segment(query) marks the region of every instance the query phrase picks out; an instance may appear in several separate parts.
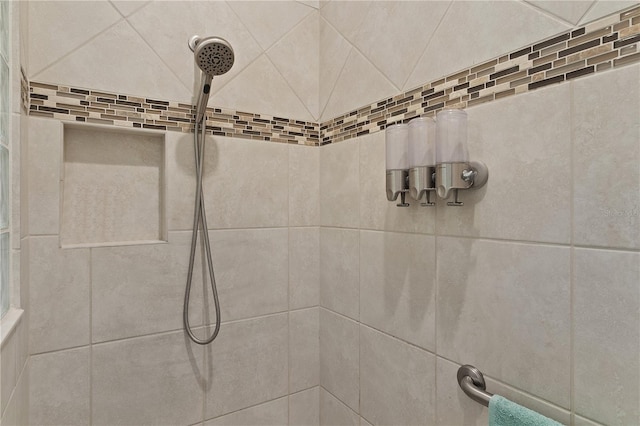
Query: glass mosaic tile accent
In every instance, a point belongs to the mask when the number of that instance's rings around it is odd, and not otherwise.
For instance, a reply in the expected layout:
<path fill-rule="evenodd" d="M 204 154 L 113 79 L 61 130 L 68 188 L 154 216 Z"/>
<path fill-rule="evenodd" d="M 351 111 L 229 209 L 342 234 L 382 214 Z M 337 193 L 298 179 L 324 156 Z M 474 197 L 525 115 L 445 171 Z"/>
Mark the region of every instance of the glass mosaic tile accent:
<path fill-rule="evenodd" d="M 383 130 L 390 124 L 407 121 L 418 116 L 433 116 L 443 108 L 464 108 L 496 100 L 614 68 L 640 62 L 640 6 L 636 6 L 585 25 L 508 53 L 400 94 L 362 107 L 321 123 L 315 123 L 216 108 L 207 110 L 209 134 L 258 140 L 316 146 L 334 143 Z M 194 107 L 186 104 L 35 82 L 31 82 L 29 89 L 29 115 L 55 118 L 66 121 L 74 121 L 185 132 L 193 132 Z"/>
<path fill-rule="evenodd" d="M 33 116 L 42 116 L 68 121 L 113 125 L 124 127 L 186 132 L 193 132 L 195 109 L 193 105 L 169 101 L 42 83 L 31 82 L 29 88 L 29 114 Z M 207 133 L 222 136 L 285 143 L 317 146 L 319 142 L 319 124 L 280 117 L 216 108 L 207 108 Z"/>

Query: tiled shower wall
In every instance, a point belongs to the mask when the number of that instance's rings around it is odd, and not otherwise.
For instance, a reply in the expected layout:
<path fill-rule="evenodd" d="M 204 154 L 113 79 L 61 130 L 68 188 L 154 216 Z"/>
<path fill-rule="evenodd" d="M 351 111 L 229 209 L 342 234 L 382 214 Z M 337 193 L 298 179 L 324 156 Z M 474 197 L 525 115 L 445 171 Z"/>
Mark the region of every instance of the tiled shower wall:
<path fill-rule="evenodd" d="M 640 346 L 640 171 L 637 166 L 640 159 L 640 66 L 636 65 L 468 109 L 470 158 L 486 162 L 490 178 L 485 188 L 460 194 L 464 207 L 448 207 L 440 198 L 435 208 L 421 207 L 415 202 L 407 209 L 386 200 L 384 170 L 384 132 L 321 147 L 320 322 L 321 424 L 486 424 L 487 410 L 464 395 L 456 383 L 457 366 L 472 363 L 489 377 L 488 390 L 514 399 L 566 424 L 637 424 L 640 420 L 638 350 Z"/>
<path fill-rule="evenodd" d="M 622 403 L 614 413 L 590 400 L 582 366 L 602 357 L 590 343 L 610 337 L 614 355 L 603 379 L 613 376 L 631 350 L 615 347 L 625 342 L 637 348 L 637 294 L 638 239 L 633 187 L 617 188 L 612 201 L 574 172 L 579 164 L 592 165 L 587 153 L 610 165 L 614 161 L 599 155 L 597 139 L 583 141 L 596 130 L 582 127 L 587 122 L 622 120 L 602 135 L 638 131 L 627 114 L 637 114 L 637 66 L 470 108 L 472 132 L 483 137 L 472 142 L 472 155 L 488 163 L 491 177 L 487 188 L 464 197 L 464 208 L 397 209 L 384 198 L 382 132 L 318 149 L 217 137 L 208 145 L 207 205 L 225 320 L 220 340 L 208 350 L 190 345 L 179 330 L 184 266 L 191 218 L 192 158 L 189 135 L 168 131 L 167 151 L 169 240 L 167 244 L 61 250 L 58 246 L 60 164 L 49 159 L 60 158 L 59 121 L 31 117 L 29 200 L 28 270 L 31 284 L 31 423 L 134 423 L 142 421 L 193 423 L 223 415 L 209 424 L 265 420 L 307 424 L 429 422 L 452 424 L 479 422 L 487 412 L 458 392 L 454 377 L 457 363 L 474 363 L 490 377 L 489 387 L 568 423 L 571 412 L 608 423 L 636 421 L 637 407 L 637 377 L 621 377 Z M 440 46 L 481 14 L 477 30 L 510 25 L 509 36 L 482 44 L 461 43 L 437 65 L 425 60 L 438 54 L 423 47 L 414 48 L 398 68 L 383 64 L 399 53 L 392 49 L 373 50 L 390 33 L 393 47 L 413 43 L 419 23 L 402 32 L 397 27 L 376 33 L 392 3 L 346 2 L 269 4 L 270 11 L 241 3 L 189 4 L 114 2 L 54 6 L 33 2 L 30 12 L 31 41 L 29 76 L 36 81 L 189 102 L 193 65 L 185 43 L 159 38 L 179 24 L 184 40 L 193 33 L 229 35 L 238 53 L 255 55 L 238 59 L 236 73 L 217 80 L 215 103 L 232 109 L 317 122 L 440 77 L 451 72 L 563 31 L 608 7 L 625 7 L 628 3 L 580 2 L 576 9 L 551 12 L 520 2 L 484 3 L 488 10 L 475 10 L 473 3 L 431 4 L 429 14 L 439 7 L 442 23 L 432 22 L 434 45 Z M 626 339 L 607 334 L 608 328 L 585 327 L 594 317 L 598 279 L 588 268 L 604 269 L 625 271 L 601 297 L 625 299 L 631 305 L 613 311 L 625 320 L 601 312 Z M 635 177 L 633 135 L 622 133 L 619 143 L 629 164 L 615 173 Z M 124 79 L 103 61 L 114 57 L 145 62 Z M 607 92 L 615 95 L 599 109 L 579 110 L 586 96 L 603 97 Z M 313 65 L 313 47 L 303 48 L 315 30 L 320 38 L 319 65 Z M 51 24 L 62 33 L 54 46 L 45 43 Z M 396 17 L 419 16 L 412 2 L 409 11 L 393 10 Z M 292 48 L 298 53 L 296 63 L 286 60 Z M 604 180 L 589 172 L 586 176 L 602 186 Z M 487 328 L 477 330 L 477 319 L 487 319 Z M 323 76 L 313 84 L 318 68 Z"/>
<path fill-rule="evenodd" d="M 271 417 L 276 424 L 288 423 L 288 412 L 312 416 L 318 411 L 312 395 L 318 394 L 318 221 L 318 184 L 319 150 L 307 147 L 271 144 L 217 137 L 207 144 L 205 183 L 208 218 L 223 318 L 219 339 L 206 348 L 188 343 L 182 330 L 182 302 L 188 257 L 194 193 L 192 135 L 168 131 L 165 145 L 168 243 L 88 248 L 60 248 L 60 174 L 62 154 L 61 121 L 30 117 L 29 180 L 30 207 L 28 243 L 30 291 L 30 423 L 37 424 L 141 424 L 149 421 L 166 424 L 192 424 L 215 418 L 211 425 L 231 421 L 226 414 L 267 402 L 252 410 Z M 208 326 L 213 320 L 212 306 L 202 306 L 202 284 L 196 280 L 192 294 L 192 326 Z M 109 186 L 110 176 L 104 175 L 105 189 Z"/>

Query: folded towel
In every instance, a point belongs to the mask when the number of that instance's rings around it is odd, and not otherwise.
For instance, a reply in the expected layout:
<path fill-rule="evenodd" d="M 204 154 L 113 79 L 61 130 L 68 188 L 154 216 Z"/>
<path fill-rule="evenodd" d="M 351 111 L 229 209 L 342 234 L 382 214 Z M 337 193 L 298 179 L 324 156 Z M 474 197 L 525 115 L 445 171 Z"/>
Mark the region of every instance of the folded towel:
<path fill-rule="evenodd" d="M 561 424 L 538 413 L 513 402 L 505 398 L 498 395 L 493 395 L 489 402 L 489 426 L 561 426 Z"/>

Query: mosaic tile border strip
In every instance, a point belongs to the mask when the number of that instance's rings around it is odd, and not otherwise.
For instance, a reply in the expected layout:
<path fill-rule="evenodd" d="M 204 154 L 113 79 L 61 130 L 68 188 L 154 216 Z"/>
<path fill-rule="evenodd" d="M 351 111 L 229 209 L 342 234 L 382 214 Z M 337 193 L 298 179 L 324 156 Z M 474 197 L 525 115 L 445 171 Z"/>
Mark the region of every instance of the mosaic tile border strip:
<path fill-rule="evenodd" d="M 21 105 L 23 112 L 28 113 L 29 109 L 29 84 L 24 69 L 20 66 L 21 78 L 20 85 Z"/>
<path fill-rule="evenodd" d="M 339 142 L 385 129 L 388 125 L 409 120 L 418 116 L 434 116 L 437 111 L 447 108 L 465 108 L 533 90 L 609 69 L 640 62 L 638 47 L 640 40 L 640 5 L 612 15 L 575 29 L 530 45 L 494 59 L 453 74 L 398 95 L 352 111 L 320 124 L 321 145 Z"/>
<path fill-rule="evenodd" d="M 640 62 L 640 5 L 634 7 L 520 49 L 400 94 L 360 108 L 321 123 L 306 122 L 298 120 L 219 108 L 207 108 L 207 133 L 220 136 L 313 146 L 325 145 L 384 130 L 388 125 L 409 120 L 418 116 L 433 116 L 443 108 L 464 108 L 500 99 L 606 70 Z M 68 121 L 193 133 L 195 109 L 192 105 L 169 101 L 59 85 L 34 82 L 29 83 L 23 72 L 21 85 L 23 106 L 32 115 Z"/>
<path fill-rule="evenodd" d="M 64 121 L 81 122 L 124 127 L 173 131 L 188 133 L 193 132 L 195 110 L 193 105 L 175 102 L 65 86 L 35 82 L 31 82 L 29 88 L 29 115 L 58 119 Z M 319 145 L 319 124 L 291 119 L 217 108 L 207 108 L 207 133 L 214 135 L 263 141 L 315 146 Z"/>

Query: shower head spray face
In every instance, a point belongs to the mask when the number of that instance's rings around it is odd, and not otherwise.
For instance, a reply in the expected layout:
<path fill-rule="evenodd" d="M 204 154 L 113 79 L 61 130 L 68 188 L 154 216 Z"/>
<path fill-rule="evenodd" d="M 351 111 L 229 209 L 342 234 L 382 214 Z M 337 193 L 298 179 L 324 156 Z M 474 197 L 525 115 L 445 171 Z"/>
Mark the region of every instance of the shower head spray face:
<path fill-rule="evenodd" d="M 206 107 L 209 97 L 211 81 L 214 76 L 218 76 L 224 74 L 230 70 L 233 65 L 235 59 L 234 52 L 230 44 L 224 39 L 217 37 L 211 37 L 201 38 L 197 36 L 193 36 L 189 41 L 189 47 L 194 53 L 195 62 L 202 71 L 202 75 L 200 87 L 196 104 L 196 122 L 200 123 L 204 118 Z"/>
<path fill-rule="evenodd" d="M 230 44 L 224 39 L 217 37 L 207 37 L 197 41 L 194 52 L 195 60 L 199 68 L 206 74 L 212 76 L 218 76 L 224 74 L 230 70 L 234 63 L 234 52 Z"/>

